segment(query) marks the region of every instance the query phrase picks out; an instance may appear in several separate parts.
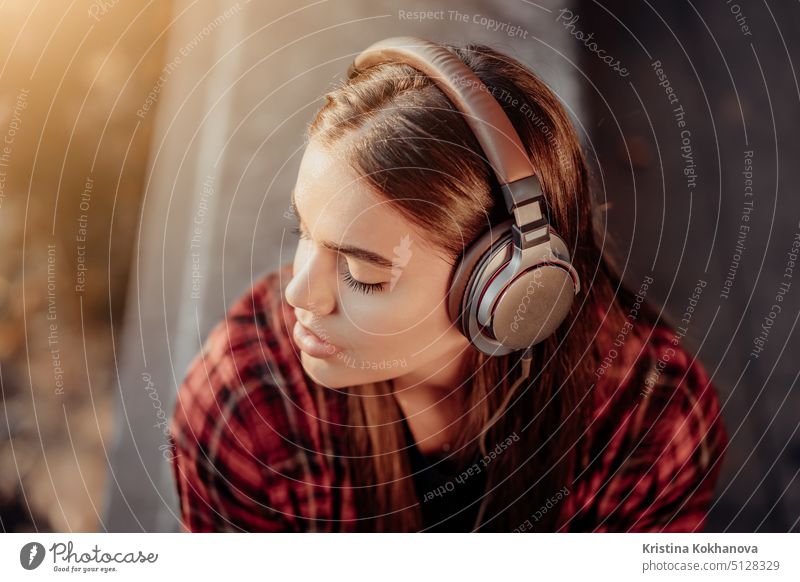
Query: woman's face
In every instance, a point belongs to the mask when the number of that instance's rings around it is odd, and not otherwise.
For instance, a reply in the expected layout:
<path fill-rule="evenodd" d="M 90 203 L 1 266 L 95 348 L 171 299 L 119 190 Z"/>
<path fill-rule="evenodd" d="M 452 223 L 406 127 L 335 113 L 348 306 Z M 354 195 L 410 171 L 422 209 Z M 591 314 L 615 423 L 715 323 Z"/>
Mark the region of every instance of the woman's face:
<path fill-rule="evenodd" d="M 390 202 L 377 195 L 349 165 L 312 138 L 304 152 L 293 197 L 295 213 L 301 233 L 293 265 L 293 276 L 285 290 L 286 300 L 293 308 L 298 321 L 293 333 L 304 369 L 318 384 L 335 388 L 403 377 L 418 383 L 440 379 L 443 371 L 465 355 L 468 341 L 449 320 L 446 299 L 452 265 L 424 239 L 418 228 L 392 209 Z"/>

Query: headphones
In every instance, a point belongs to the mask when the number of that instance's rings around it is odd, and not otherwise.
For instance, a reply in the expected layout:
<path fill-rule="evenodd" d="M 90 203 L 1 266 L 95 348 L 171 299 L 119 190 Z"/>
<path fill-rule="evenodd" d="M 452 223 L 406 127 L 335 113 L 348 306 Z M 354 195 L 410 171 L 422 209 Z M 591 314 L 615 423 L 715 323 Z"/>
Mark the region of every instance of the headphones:
<path fill-rule="evenodd" d="M 479 143 L 500 184 L 504 202 L 510 218 L 480 235 L 459 258 L 450 282 L 448 304 L 450 318 L 477 349 L 487 355 L 498 356 L 521 350 L 530 355 L 530 348 L 550 336 L 565 319 L 580 288 L 580 278 L 571 263 L 568 246 L 550 225 L 541 186 L 519 136 L 501 106 L 474 72 L 455 54 L 442 45 L 418 37 L 405 36 L 388 38 L 373 44 L 357 56 L 348 69 L 348 79 L 370 67 L 387 62 L 405 63 L 429 76 L 464 117 Z"/>

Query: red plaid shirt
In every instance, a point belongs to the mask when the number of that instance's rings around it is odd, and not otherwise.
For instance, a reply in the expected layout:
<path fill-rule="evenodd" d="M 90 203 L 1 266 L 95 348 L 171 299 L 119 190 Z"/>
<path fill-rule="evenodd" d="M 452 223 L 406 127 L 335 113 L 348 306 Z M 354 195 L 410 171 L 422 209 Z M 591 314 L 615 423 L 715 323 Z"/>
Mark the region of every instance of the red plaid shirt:
<path fill-rule="evenodd" d="M 353 531 L 357 517 L 350 477 L 337 454 L 337 431 L 323 432 L 320 422 L 343 423 L 344 404 L 339 391 L 327 391 L 324 405 L 315 395 L 320 392 L 302 369 L 291 335 L 295 312 L 285 301 L 282 289 L 292 276 L 290 263 L 258 280 L 210 334 L 200 354 L 192 361 L 180 390 L 171 423 L 170 442 L 175 452 L 172 462 L 184 528 L 191 531 Z M 697 531 L 702 529 L 728 439 L 722 423 L 716 392 L 702 366 L 672 341 L 672 332 L 665 325 L 653 325 L 647 346 L 635 345 L 633 334 L 623 348 L 639 356 L 621 384 L 601 381 L 595 388 L 596 405 L 585 462 L 558 508 L 567 521 L 561 531 Z M 645 398 L 639 396 L 645 385 L 651 386 Z M 671 347 L 670 358 L 660 358 Z M 664 366 L 656 377 L 656 365 Z"/>

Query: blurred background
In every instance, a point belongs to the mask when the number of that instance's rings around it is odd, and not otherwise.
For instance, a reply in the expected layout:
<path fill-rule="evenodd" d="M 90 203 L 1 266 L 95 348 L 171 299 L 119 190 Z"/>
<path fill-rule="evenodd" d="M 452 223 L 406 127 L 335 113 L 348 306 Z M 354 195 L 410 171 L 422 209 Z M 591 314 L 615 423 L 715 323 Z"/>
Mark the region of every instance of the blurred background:
<path fill-rule="evenodd" d="M 527 63 L 555 90 L 572 117 L 592 167 L 595 197 L 606 218 L 603 237 L 633 289 L 648 275 L 655 279 L 648 296 L 679 321 L 698 282 L 705 283 L 683 342 L 701 361 L 718 388 L 730 442 L 707 529 L 711 531 L 797 531 L 800 518 L 800 462 L 797 319 L 800 314 L 800 283 L 793 279 L 800 230 L 799 167 L 800 89 L 795 64 L 800 56 L 800 6 L 797 2 L 583 1 L 451 1 L 321 0 L 310 2 L 227 0 L 8 0 L 0 4 L 0 516 L 1 531 L 178 531 L 177 508 L 166 445 L 166 422 L 187 365 L 229 304 L 259 276 L 292 259 L 294 244 L 285 213 L 302 152 L 304 128 L 356 53 L 384 37 L 411 34 L 442 41 L 487 43 Z"/>

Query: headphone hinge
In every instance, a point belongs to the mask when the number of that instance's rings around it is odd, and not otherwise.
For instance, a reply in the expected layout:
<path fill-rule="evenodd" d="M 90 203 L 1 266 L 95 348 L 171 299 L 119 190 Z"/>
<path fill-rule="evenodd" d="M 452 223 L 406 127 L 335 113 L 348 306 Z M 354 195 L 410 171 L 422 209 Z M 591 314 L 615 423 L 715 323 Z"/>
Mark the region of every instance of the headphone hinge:
<path fill-rule="evenodd" d="M 515 243 L 522 249 L 530 248 L 549 240 L 549 221 L 539 180 L 534 174 L 516 181 L 500 185 L 509 213 L 513 216 L 515 224 L 512 228 Z"/>

